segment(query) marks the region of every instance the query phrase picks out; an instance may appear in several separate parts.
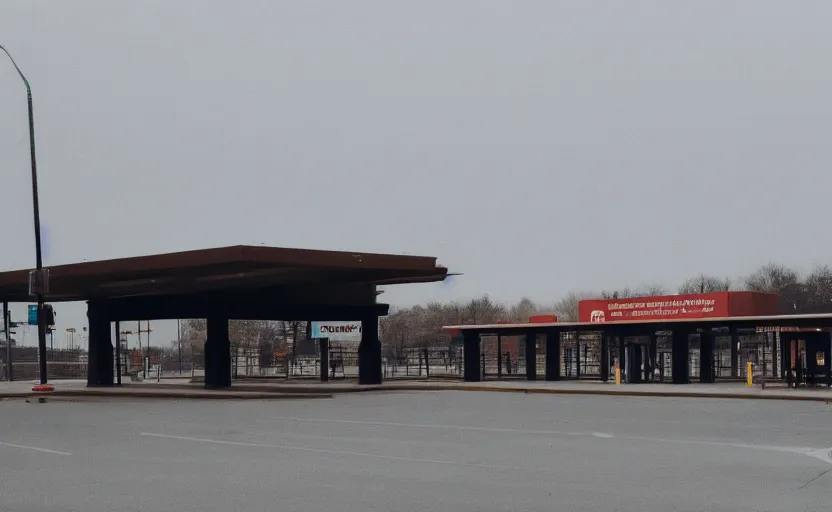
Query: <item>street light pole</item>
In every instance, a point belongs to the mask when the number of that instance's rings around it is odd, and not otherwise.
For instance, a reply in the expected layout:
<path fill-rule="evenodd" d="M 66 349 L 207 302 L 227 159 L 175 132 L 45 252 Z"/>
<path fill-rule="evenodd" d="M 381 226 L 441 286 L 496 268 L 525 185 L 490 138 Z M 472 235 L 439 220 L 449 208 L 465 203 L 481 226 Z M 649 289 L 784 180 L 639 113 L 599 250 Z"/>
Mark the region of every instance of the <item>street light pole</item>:
<path fill-rule="evenodd" d="M 8 302 L 4 300 L 2 309 L 3 319 L 3 328 L 5 333 L 6 345 L 7 379 L 10 383 L 13 379 L 12 370 L 12 360 L 11 337 L 10 328 L 11 330 Z"/>
<path fill-rule="evenodd" d="M 33 106 L 30 84 L 7 49 L 0 44 L 0 49 L 7 55 L 24 83 L 27 93 L 28 116 L 29 126 L 33 207 L 36 255 L 36 279 L 39 283 L 37 297 L 39 363 L 40 383 L 47 384 L 46 345 L 46 327 L 44 315 L 44 298 L 41 290 L 43 262 L 42 257 L 40 216 L 35 145 Z"/>
<path fill-rule="evenodd" d="M 181 378 L 182 368 L 181 335 L 181 324 L 179 319 L 177 319 L 177 336 L 179 367 L 179 375 Z"/>

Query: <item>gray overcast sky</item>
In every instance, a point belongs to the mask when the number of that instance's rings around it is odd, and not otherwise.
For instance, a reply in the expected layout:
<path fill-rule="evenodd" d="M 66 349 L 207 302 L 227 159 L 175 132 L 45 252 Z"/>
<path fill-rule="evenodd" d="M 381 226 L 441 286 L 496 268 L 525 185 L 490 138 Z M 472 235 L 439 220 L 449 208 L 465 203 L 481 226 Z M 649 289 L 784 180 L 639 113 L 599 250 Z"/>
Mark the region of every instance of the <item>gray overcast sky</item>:
<path fill-rule="evenodd" d="M 0 40 L 14 55 L 33 85 L 47 265 L 242 243 L 435 255 L 453 270 L 466 273 L 451 284 L 398 287 L 384 296 L 395 305 L 489 294 L 503 301 L 527 296 L 550 302 L 568 291 L 656 283 L 672 286 L 694 273 L 741 275 L 772 259 L 804 269 L 831 261 L 826 200 L 830 183 L 830 66 L 832 1 L 499 0 L 93 1 L 4 0 L 0 5 Z M 0 270 L 31 267 L 33 255 L 25 94 L 10 64 L 0 59 L 0 212 L 4 229 Z M 82 323 L 81 306 L 57 311 L 61 323 Z"/>

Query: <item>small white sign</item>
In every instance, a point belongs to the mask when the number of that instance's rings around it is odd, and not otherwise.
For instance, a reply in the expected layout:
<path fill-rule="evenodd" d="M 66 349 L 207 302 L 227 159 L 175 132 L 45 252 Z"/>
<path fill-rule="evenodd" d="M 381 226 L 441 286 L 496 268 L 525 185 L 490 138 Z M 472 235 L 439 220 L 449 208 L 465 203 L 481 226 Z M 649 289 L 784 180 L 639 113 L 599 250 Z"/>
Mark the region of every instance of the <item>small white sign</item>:
<path fill-rule="evenodd" d="M 353 321 L 329 321 L 325 322 L 312 322 L 312 329 L 311 338 L 327 338 L 334 341 L 360 341 L 362 336 L 362 323 Z"/>

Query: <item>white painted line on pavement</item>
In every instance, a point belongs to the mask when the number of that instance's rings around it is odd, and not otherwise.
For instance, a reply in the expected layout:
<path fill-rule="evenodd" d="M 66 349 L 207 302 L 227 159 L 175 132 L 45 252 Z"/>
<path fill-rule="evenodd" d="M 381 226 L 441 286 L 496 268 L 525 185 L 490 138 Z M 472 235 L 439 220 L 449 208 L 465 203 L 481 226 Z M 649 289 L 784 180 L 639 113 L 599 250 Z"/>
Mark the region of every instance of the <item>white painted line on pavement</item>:
<path fill-rule="evenodd" d="M 270 448 L 282 450 L 297 451 L 326 454 L 355 456 L 387 460 L 455 466 L 494 469 L 522 471 L 541 471 L 545 468 L 538 468 L 457 462 L 431 459 L 424 459 L 407 457 L 382 455 L 360 452 L 310 448 L 284 445 L 256 443 L 213 439 L 209 438 L 182 436 L 145 432 L 141 432 L 140 436 L 195 442 L 259 448 Z"/>
<path fill-rule="evenodd" d="M 70 453 L 64 452 L 42 448 L 30 446 L 22 445 L 0 442 L 0 446 L 4 446 L 14 448 L 30 450 L 46 453 L 54 454 L 59 455 L 73 455 Z"/>
<path fill-rule="evenodd" d="M 339 420 L 286 417 L 274 417 L 271 419 L 276 421 L 293 422 L 329 423 L 338 424 L 347 424 L 412 428 L 430 428 L 441 429 L 464 430 L 498 433 L 515 433 L 520 434 L 543 435 L 580 436 L 592 435 L 587 432 L 579 432 L 544 430 L 530 430 L 506 428 L 483 427 L 440 424 L 421 424 L 386 422 L 380 422 L 353 420 Z"/>
<path fill-rule="evenodd" d="M 674 439 L 642 436 L 625 436 L 599 432 L 577 432 L 546 430 L 533 430 L 434 424 L 419 424 L 388 422 L 379 422 L 356 420 L 306 418 L 292 417 L 272 417 L 274 421 L 344 424 L 413 428 L 427 428 L 477 431 L 499 433 L 510 433 L 534 435 L 591 436 L 603 439 L 619 439 L 654 442 L 683 444 L 760 450 L 805 455 L 819 459 L 832 464 L 832 458 L 829 454 L 830 449 L 822 449 L 807 447 L 768 445 L 699 440 Z"/>
<path fill-rule="evenodd" d="M 832 464 L 832 460 L 829 456 L 829 449 L 818 449 L 809 447 L 756 444 L 715 441 L 674 439 L 660 438 L 641 436 L 619 436 L 620 439 L 666 443 L 721 447 L 761 450 L 804 455 L 819 459 L 825 462 Z"/>
<path fill-rule="evenodd" d="M 805 455 L 817 458 L 832 465 L 832 447 L 820 449 L 812 450 Z"/>
<path fill-rule="evenodd" d="M 599 432 L 592 432 L 592 436 L 605 439 L 609 439 L 615 437 L 611 434 Z"/>

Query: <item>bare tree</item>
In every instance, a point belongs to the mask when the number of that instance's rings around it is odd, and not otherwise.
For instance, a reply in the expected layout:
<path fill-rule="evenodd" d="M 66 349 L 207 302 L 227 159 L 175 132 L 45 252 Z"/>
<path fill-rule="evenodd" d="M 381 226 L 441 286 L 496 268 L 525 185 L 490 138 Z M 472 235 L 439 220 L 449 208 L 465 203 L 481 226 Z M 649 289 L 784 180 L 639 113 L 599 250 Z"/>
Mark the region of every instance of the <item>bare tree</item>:
<path fill-rule="evenodd" d="M 648 285 L 643 285 L 636 289 L 635 296 L 660 296 L 668 294 L 667 288 L 660 284 L 646 284 Z"/>
<path fill-rule="evenodd" d="M 554 313 L 558 316 L 558 320 L 564 322 L 575 322 L 579 320 L 579 305 L 580 301 L 599 297 L 598 294 L 587 292 L 570 292 L 564 297 L 557 301 L 554 305 Z"/>
<path fill-rule="evenodd" d="M 181 326 L 182 332 L 181 337 L 183 344 L 191 347 L 198 352 L 202 352 L 204 343 L 206 338 L 206 323 L 205 319 L 185 319 L 181 321 Z"/>
<path fill-rule="evenodd" d="M 466 311 L 468 319 L 468 323 L 474 324 L 493 323 L 503 318 L 506 312 L 505 307 L 500 304 L 493 302 L 487 294 L 477 299 L 473 299 L 466 305 Z"/>
<path fill-rule="evenodd" d="M 531 299 L 524 297 L 515 305 L 509 308 L 507 320 L 518 323 L 527 322 L 532 315 L 538 312 L 538 306 Z"/>
<path fill-rule="evenodd" d="M 409 314 L 411 308 L 397 309 L 391 308 L 391 312 L 386 317 L 382 317 L 380 321 L 380 338 L 382 342 L 383 349 L 387 352 L 388 357 L 398 353 L 403 353 L 410 330 L 408 326 L 409 322 Z"/>
<path fill-rule="evenodd" d="M 797 272 L 782 265 L 769 263 L 756 271 L 745 279 L 745 287 L 751 291 L 776 293 L 780 296 L 780 312 L 784 314 L 802 312 L 805 298 L 804 289 Z"/>
<path fill-rule="evenodd" d="M 745 285 L 748 290 L 762 292 L 778 292 L 794 285 L 799 282 L 799 276 L 796 271 L 779 264 L 770 263 L 760 268 L 745 279 Z"/>
<path fill-rule="evenodd" d="M 678 289 L 678 293 L 683 294 L 692 294 L 722 292 L 729 291 L 731 287 L 731 280 L 727 278 L 721 278 L 703 274 L 699 274 L 698 276 L 690 278 L 683 282 Z"/>
<path fill-rule="evenodd" d="M 806 278 L 803 284 L 804 298 L 804 305 L 802 313 L 828 313 L 832 312 L 832 270 L 829 266 L 823 265 L 815 268 Z"/>
<path fill-rule="evenodd" d="M 631 297 L 638 296 L 630 287 L 624 287 L 626 288 L 609 291 L 602 291 L 600 295 L 604 299 L 614 299 L 627 298 Z"/>

